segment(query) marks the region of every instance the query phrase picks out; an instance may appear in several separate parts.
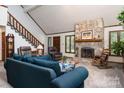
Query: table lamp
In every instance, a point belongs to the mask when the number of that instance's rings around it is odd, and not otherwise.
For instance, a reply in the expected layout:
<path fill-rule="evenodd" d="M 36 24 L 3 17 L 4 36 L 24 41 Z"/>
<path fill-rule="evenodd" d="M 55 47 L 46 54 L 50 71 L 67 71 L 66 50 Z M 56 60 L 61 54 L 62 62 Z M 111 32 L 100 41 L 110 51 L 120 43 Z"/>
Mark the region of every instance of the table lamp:
<path fill-rule="evenodd" d="M 38 45 L 37 50 L 38 55 L 42 55 L 43 53 L 42 54 L 43 46 L 42 45 Z"/>

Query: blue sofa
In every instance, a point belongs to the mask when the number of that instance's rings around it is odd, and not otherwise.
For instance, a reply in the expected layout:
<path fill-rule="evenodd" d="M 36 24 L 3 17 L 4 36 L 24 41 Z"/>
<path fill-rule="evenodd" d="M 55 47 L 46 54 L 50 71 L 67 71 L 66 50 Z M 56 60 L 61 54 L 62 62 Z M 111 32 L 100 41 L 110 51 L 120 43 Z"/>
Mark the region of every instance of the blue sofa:
<path fill-rule="evenodd" d="M 20 88 L 75 88 L 84 87 L 84 81 L 88 76 L 88 72 L 86 68 L 82 67 L 78 67 L 71 71 L 63 74 L 64 73 L 61 73 L 60 69 L 57 62 L 50 60 L 48 56 L 44 56 L 42 57 L 27 57 L 19 58 L 21 57 L 13 58 L 7 58 L 5 64 L 4 64 L 6 71 L 8 83 L 10 83 L 13 87 Z M 22 60 L 26 60 L 27 61 L 22 61 Z"/>

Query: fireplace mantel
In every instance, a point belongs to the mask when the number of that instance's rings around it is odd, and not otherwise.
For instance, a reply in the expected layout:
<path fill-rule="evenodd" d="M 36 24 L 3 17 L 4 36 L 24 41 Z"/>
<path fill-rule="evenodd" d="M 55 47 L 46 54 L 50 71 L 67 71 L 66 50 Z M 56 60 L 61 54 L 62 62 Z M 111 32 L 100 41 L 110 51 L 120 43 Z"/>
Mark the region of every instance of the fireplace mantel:
<path fill-rule="evenodd" d="M 75 40 L 76 43 L 87 42 L 102 42 L 102 39 L 84 39 L 80 40 Z"/>

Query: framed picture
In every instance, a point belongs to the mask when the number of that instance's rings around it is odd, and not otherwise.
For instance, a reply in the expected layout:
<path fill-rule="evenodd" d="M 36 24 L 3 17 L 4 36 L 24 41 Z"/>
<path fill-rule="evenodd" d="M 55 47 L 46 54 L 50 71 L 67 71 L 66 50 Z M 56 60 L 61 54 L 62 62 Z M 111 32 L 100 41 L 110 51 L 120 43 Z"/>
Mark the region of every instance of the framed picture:
<path fill-rule="evenodd" d="M 92 39 L 93 37 L 93 31 L 91 30 L 87 31 L 83 31 L 82 34 L 82 39 Z"/>

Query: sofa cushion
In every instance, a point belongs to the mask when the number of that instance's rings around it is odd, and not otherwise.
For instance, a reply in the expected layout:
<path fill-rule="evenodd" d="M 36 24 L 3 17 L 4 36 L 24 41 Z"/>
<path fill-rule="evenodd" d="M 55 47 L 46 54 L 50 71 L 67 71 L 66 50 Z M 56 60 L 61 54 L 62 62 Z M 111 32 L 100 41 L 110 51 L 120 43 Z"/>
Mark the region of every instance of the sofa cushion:
<path fill-rule="evenodd" d="M 34 62 L 34 58 L 30 57 L 29 57 L 25 60 L 29 63 L 30 63 Z"/>
<path fill-rule="evenodd" d="M 24 55 L 22 56 L 22 60 L 21 61 L 28 62 L 31 63 L 32 61 L 31 60 L 33 60 L 31 55 Z M 30 59 L 31 59 L 31 60 Z M 31 61 L 31 62 L 30 62 Z"/>
<path fill-rule="evenodd" d="M 27 55 L 23 55 L 22 57 L 22 61 L 31 63 L 35 61 L 33 60 L 36 59 L 43 60 L 41 59 L 47 60 L 51 60 L 50 56 L 49 55 L 41 56 L 35 56 Z"/>
<path fill-rule="evenodd" d="M 20 61 L 22 60 L 22 56 L 17 54 L 13 54 L 13 58 L 17 60 L 21 60 Z"/>
<path fill-rule="evenodd" d="M 34 58 L 40 59 L 51 60 L 52 60 L 51 56 L 49 55 L 46 55 L 42 56 L 35 56 Z"/>
<path fill-rule="evenodd" d="M 51 68 L 52 69 L 56 72 L 57 76 L 61 75 L 62 74 L 59 66 L 59 63 L 55 61 L 46 60 L 42 59 L 39 59 L 35 58 L 32 63 L 38 65 L 45 67 Z"/>

